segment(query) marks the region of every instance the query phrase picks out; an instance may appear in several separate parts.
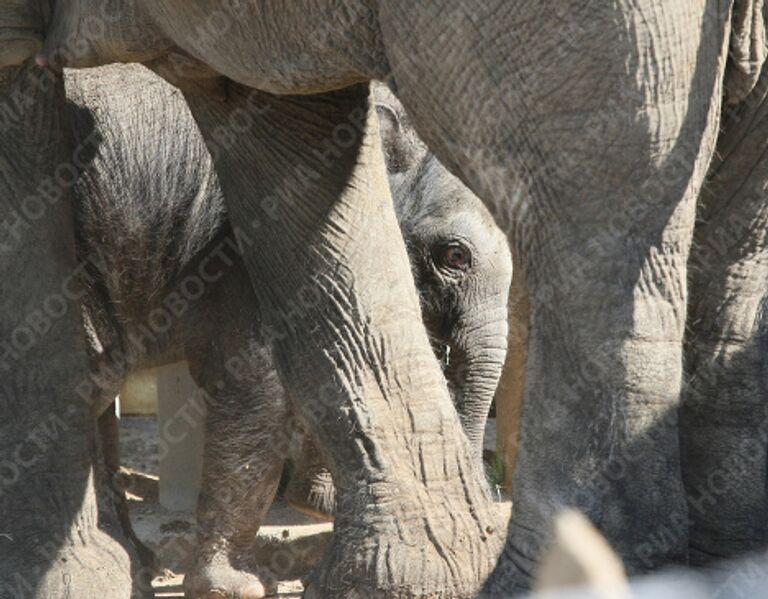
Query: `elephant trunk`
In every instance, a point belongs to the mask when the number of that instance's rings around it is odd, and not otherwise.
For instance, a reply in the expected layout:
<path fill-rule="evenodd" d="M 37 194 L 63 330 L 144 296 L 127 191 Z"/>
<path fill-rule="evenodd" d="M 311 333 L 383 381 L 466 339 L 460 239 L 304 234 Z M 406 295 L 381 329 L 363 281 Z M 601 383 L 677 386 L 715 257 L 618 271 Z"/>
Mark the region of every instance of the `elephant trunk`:
<path fill-rule="evenodd" d="M 497 310 L 482 312 L 475 321 L 461 322 L 451 343 L 447 367 L 445 372 L 462 425 L 474 456 L 479 462 L 482 458 L 483 442 L 486 422 L 492 401 L 495 394 L 505 361 L 507 346 L 507 315 L 505 307 Z"/>

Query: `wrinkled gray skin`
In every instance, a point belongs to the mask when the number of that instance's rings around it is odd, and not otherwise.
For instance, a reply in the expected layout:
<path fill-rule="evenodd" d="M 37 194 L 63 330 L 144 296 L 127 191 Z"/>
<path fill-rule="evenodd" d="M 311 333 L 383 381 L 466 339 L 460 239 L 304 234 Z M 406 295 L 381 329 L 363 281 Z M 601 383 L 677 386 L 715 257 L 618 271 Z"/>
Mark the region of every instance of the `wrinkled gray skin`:
<path fill-rule="evenodd" d="M 764 544 L 766 485 L 762 419 L 753 414 L 766 400 L 744 384 L 733 406 L 719 387 L 743 363 L 740 380 L 755 380 L 754 363 L 726 359 L 734 341 L 752 347 L 755 317 L 744 298 L 767 280 L 753 275 L 765 252 L 763 186 L 737 184 L 727 173 L 740 171 L 761 178 L 765 134 L 746 144 L 763 102 L 751 97 L 765 60 L 763 5 L 759 0 L 638 0 L 631 2 L 386 1 L 272 2 L 225 3 L 218 0 L 116 0 L 107 6 L 95 0 L 58 0 L 52 20 L 48 2 L 6 2 L 3 60 L 13 68 L 47 30 L 42 62 L 87 66 L 109 61 L 146 60 L 182 86 L 213 155 L 231 220 L 244 229 L 270 212 L 248 196 L 273 198 L 279 221 L 244 253 L 251 282 L 271 281 L 256 290 L 266 324 L 285 333 L 273 353 L 282 380 L 327 459 L 338 489 L 335 537 L 306 594 L 310 597 L 471 597 L 493 568 L 484 593 L 501 597 L 528 586 L 554 511 L 566 504 L 585 510 L 620 553 L 631 573 L 673 562 L 699 562 Z M 395 221 L 378 191 L 384 187 L 375 129 L 347 145 L 328 146 L 354 109 L 367 106 L 359 83 L 389 76 L 417 131 L 437 157 L 491 207 L 521 257 L 531 310 L 522 432 L 506 548 L 497 563 L 493 512 L 451 406 L 449 395 L 420 326 L 415 290 L 402 282 L 395 295 L 414 299 L 399 308 L 380 291 L 399 284 L 408 268 L 404 249 L 387 247 Z M 4 399 L 4 452 L 22 444 L 42 412 L 57 414 L 68 427 L 24 478 L 5 495 L 1 513 L 13 513 L 12 536 L 39 539 L 80 560 L 107 546 L 116 561 L 86 577 L 73 559 L 64 563 L 36 556 L 32 544 L 0 549 L 3 565 L 32 580 L 32 596 L 105 596 L 128 563 L 112 538 L 94 526 L 91 473 L 94 459 L 85 412 L 72 390 L 87 371 L 77 318 L 69 312 L 35 354 L 13 362 Z M 3 261 L 0 280 L 19 281 L 2 299 L 2 338 L 7 338 L 27 304 L 44 299 L 74 267 L 65 201 L 60 202 L 41 226 L 20 232 L 24 261 Z M 4 167 L 3 192 L 12 210 L 71 150 L 56 126 L 61 94 L 54 87 L 37 91 L 3 144 Z M 715 267 L 693 240 L 734 215 L 735 246 L 715 246 Z M 723 162 L 715 199 L 698 201 L 718 140 L 739 167 Z M 323 299 L 298 319 L 283 306 L 313 290 Z M 741 195 L 755 189 L 748 203 L 758 219 L 740 218 Z M 747 118 L 721 120 L 724 98 Z M 713 463 L 739 476 L 709 481 Z M 3 87 L 4 96 L 31 84 L 23 77 Z M 267 166 L 248 167 L 255 155 L 277 157 Z M 179 47 L 200 62 L 174 62 Z M 302 93 L 306 96 L 275 98 L 261 92 Z M 84 27 L 101 10 L 103 27 Z M 80 532 L 77 545 L 68 544 L 75 521 Z M 703 418 L 710 406 L 727 420 Z M 318 388 L 326 391 L 322 410 L 316 410 Z M 719 293 L 699 296 L 712 280 Z M 250 114 L 250 130 L 233 125 Z M 62 463 L 75 483 L 61 481 Z M 56 356 L 67 354 L 41 366 L 40 356 Z M 390 271 L 379 260 L 388 251 Z"/>
<path fill-rule="evenodd" d="M 380 118 L 384 148 L 396 212 L 407 248 L 419 295 L 423 318 L 434 347 L 448 347 L 447 365 L 445 371 L 460 420 L 477 458 L 481 460 L 486 418 L 497 386 L 506 353 L 507 305 L 511 268 L 506 238 L 487 211 L 480 208 L 480 200 L 440 163 L 419 140 L 399 102 L 387 88 L 380 85 L 377 89 L 377 107 Z M 444 253 L 457 249 L 472 262 L 465 271 L 445 265 Z"/>
<path fill-rule="evenodd" d="M 71 71 L 65 79 L 75 142 L 100 139 L 96 153 L 74 187 L 77 258 L 85 265 L 83 307 L 90 338 L 94 410 L 98 415 L 108 406 L 131 371 L 187 358 L 194 379 L 207 395 L 205 460 L 199 512 L 199 540 L 195 565 L 184 580 L 188 598 L 206 597 L 215 588 L 261 595 L 279 573 L 264 571 L 257 578 L 248 553 L 262 518 L 273 497 L 294 426 L 285 393 L 278 380 L 267 344 L 261 335 L 259 311 L 227 217 L 223 199 L 208 151 L 179 92 L 143 67 L 111 67 L 89 71 Z M 465 431 L 480 459 L 485 421 L 505 358 L 507 301 L 512 263 L 507 241 L 480 200 L 434 159 L 409 126 L 401 107 L 385 86 L 377 86 L 377 110 L 383 122 L 382 141 L 395 192 L 393 197 L 419 291 L 425 323 L 437 350 L 448 347 L 445 368 Z M 304 468 L 299 467 L 289 487 L 292 505 L 327 516 L 333 504 L 333 487 L 312 441 L 304 442 Z M 117 466 L 114 410 L 106 410 L 101 417 L 104 451 L 114 473 Z M 125 505 L 119 506 L 122 525 L 132 535 Z M 305 496 L 299 494 L 306 483 L 312 485 Z"/>
<path fill-rule="evenodd" d="M 396 212 L 406 245 L 421 304 L 422 316 L 434 350 L 442 362 L 453 400 L 477 461 L 481 463 L 487 415 L 497 387 L 506 354 L 507 304 L 512 268 L 506 239 L 480 201 L 430 153 L 413 129 L 401 104 L 386 86 L 379 84 L 374 87 L 385 158 Z M 316 445 L 310 438 L 304 438 L 296 469 L 286 490 L 286 498 L 293 507 L 322 519 L 333 519 L 335 493 L 332 478 Z M 463 256 L 470 261 L 467 268 L 455 268 L 445 263 L 451 257 Z"/>
<path fill-rule="evenodd" d="M 413 129 L 401 104 L 386 86 L 379 84 L 374 87 L 385 158 L 397 216 L 405 241 L 420 301 L 422 316 L 434 350 L 441 359 L 453 401 L 477 461 L 482 465 L 483 439 L 489 409 L 500 378 L 506 352 L 507 304 L 512 267 L 506 238 L 477 198 L 432 155 Z M 331 475 L 316 444 L 306 437 L 296 461 L 297 467 L 286 490 L 286 498 L 293 507 L 318 518 L 332 520 L 336 494 Z M 445 262 L 451 257 L 472 257 L 466 269 L 449 267 Z"/>
<path fill-rule="evenodd" d="M 477 459 L 481 460 L 486 418 L 500 377 L 506 353 L 507 303 L 512 270 L 506 237 L 477 197 L 442 165 L 418 138 L 401 104 L 386 86 L 376 85 L 375 92 L 384 152 L 397 218 L 403 234 L 419 296 L 423 319 L 434 348 L 440 354 L 447 347 L 445 373 L 462 425 Z M 466 267 L 450 267 L 449 258 L 466 262 Z"/>

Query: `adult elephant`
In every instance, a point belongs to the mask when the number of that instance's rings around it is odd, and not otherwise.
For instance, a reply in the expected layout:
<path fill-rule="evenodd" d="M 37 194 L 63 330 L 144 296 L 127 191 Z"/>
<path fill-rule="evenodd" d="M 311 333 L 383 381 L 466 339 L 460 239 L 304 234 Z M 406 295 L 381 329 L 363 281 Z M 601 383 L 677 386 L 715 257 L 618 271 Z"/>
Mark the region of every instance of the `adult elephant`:
<path fill-rule="evenodd" d="M 102 15 L 99 27 L 84 27 L 98 10 L 96 1 L 59 2 L 41 64 L 60 56 L 73 66 L 116 60 L 148 60 L 187 89 L 192 110 L 210 144 L 234 221 L 246 225 L 265 212 L 235 197 L 255 186 L 274 197 L 279 226 L 246 256 L 250 275 L 275 281 L 260 297 L 274 325 L 287 322 L 281 306 L 304 290 L 320 290 L 321 300 L 293 324 L 275 350 L 281 374 L 309 422 L 339 484 L 336 540 L 315 580 L 314 591 L 322 596 L 468 596 L 484 576 L 495 547 L 487 504 L 462 449 L 435 470 L 428 447 L 454 438 L 458 429 L 423 336 L 405 332 L 402 322 L 416 327 L 415 305 L 392 318 L 385 300 L 375 301 L 366 282 L 379 278 L 384 247 L 375 231 L 392 219 L 369 220 L 376 208 L 361 192 L 366 143 L 352 145 L 363 153 L 354 159 L 332 140 L 347 128 L 341 115 L 365 101 L 356 83 L 389 75 L 419 133 L 442 161 L 463 178 L 505 221 L 520 256 L 532 305 L 522 438 L 515 483 L 515 508 L 505 550 L 485 590 L 500 594 L 526 587 L 553 511 L 566 503 L 584 508 L 619 550 L 633 573 L 689 558 L 688 518 L 676 416 L 681 394 L 689 251 L 693 237 L 697 199 L 717 140 L 729 43 L 733 60 L 729 76 L 733 101 L 749 92 L 763 63 L 760 2 L 714 0 L 514 3 L 494 0 L 477 5 L 455 0 L 432 2 L 298 2 L 288 11 L 278 1 L 226 3 L 209 0 L 165 0 L 118 3 L 120 11 Z M 704 445 L 709 429 L 685 418 L 686 456 L 728 454 L 724 444 Z M 708 503 L 701 508 L 710 520 L 738 523 L 755 504 L 729 504 L 721 515 Z M 696 536 L 699 554 L 715 554 L 727 526 Z M 178 47 L 227 79 L 214 79 L 190 62 L 167 63 Z M 312 417 L 318 380 L 330 382 L 323 418 Z M 325 182 L 311 204 L 297 199 L 308 182 Z M 750 464 L 751 477 L 764 493 L 765 459 Z M 377 504 L 398 505 L 400 517 L 393 521 L 377 517 Z M 280 157 L 264 167 L 248 163 L 265 151 Z M 260 92 L 316 94 L 281 99 Z M 756 431 L 737 413 L 743 435 Z M 304 337 L 325 351 L 306 352 Z M 435 419 L 407 416 L 435 409 Z M 251 127 L 243 131 L 242 115 L 252 115 Z M 18 398 L 34 392 L 16 384 Z M 71 42 L 74 51 L 57 53 Z"/>

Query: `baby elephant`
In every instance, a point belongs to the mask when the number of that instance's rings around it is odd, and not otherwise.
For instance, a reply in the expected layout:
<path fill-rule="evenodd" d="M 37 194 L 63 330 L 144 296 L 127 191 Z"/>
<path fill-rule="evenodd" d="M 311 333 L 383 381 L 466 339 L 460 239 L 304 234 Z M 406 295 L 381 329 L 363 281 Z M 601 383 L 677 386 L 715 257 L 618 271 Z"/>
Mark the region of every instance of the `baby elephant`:
<path fill-rule="evenodd" d="M 77 244 L 84 290 L 83 305 L 92 362 L 92 380 L 86 391 L 106 430 L 109 411 L 104 412 L 130 371 L 186 359 L 192 376 L 205 393 L 207 403 L 203 479 L 198 505 L 198 540 L 194 566 L 185 579 L 187 597 L 262 597 L 269 591 L 267 574 L 248 562 L 249 549 L 276 490 L 294 426 L 293 414 L 270 357 L 270 330 L 262 330 L 256 298 L 237 247 L 259 232 L 231 230 L 211 159 L 179 92 L 144 68 L 121 66 L 69 73 L 66 81 L 74 137 L 90 160 L 75 185 Z M 383 136 L 399 218 L 411 258 L 427 328 L 446 365 L 446 373 L 470 441 L 479 453 L 485 417 L 504 361 L 507 294 L 511 276 L 511 260 L 505 239 L 481 204 L 424 150 L 391 98 L 381 100 Z"/>

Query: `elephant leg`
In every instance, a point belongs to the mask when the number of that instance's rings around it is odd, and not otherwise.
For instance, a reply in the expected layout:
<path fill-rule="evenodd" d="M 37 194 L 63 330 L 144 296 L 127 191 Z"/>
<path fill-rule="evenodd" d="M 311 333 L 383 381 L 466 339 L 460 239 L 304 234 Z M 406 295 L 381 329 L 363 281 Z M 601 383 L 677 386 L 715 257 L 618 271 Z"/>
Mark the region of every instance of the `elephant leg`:
<path fill-rule="evenodd" d="M 301 448 L 288 484 L 285 491 L 285 499 L 290 506 L 302 512 L 319 519 L 333 521 L 334 517 L 335 499 L 336 492 L 332 476 L 325 463 L 319 449 L 311 437 L 305 434 L 302 440 Z"/>
<path fill-rule="evenodd" d="M 264 314 L 264 331 L 272 343 L 280 377 L 306 426 L 327 459 L 337 488 L 336 517 L 332 543 L 308 588 L 307 596 L 335 599 L 341 597 L 472 597 L 492 567 L 500 547 L 498 513 L 475 466 L 438 364 L 428 345 L 407 257 L 389 193 L 375 113 L 367 86 L 357 85 L 336 92 L 305 96 L 276 97 L 229 82 L 222 99 L 188 95 L 189 104 L 212 152 L 235 231 L 244 250 L 244 260 Z"/>
<path fill-rule="evenodd" d="M 97 459 L 95 422 L 88 387 L 89 368 L 76 278 L 82 273 L 74 253 L 74 228 L 70 189 L 80 167 L 81 148 L 72 148 L 65 134 L 63 81 L 51 73 L 28 67 L 0 69 L 0 104 L 4 107 L 0 154 L 0 348 L 0 428 L 0 596 L 41 598 L 62 597 L 127 599 L 144 591 L 129 570 L 139 564 L 120 530 L 112 506 L 96 501 L 109 494 L 95 474 Z"/>
<path fill-rule="evenodd" d="M 687 508 L 681 475 L 677 417 L 683 377 L 682 352 L 687 300 L 687 261 L 694 228 L 696 202 L 713 150 L 718 129 L 729 17 L 724 3 L 684 0 L 672 4 L 646 0 L 628 3 L 547 2 L 547 7 L 495 1 L 472 5 L 456 0 L 417 4 L 403 0 L 380 4 L 379 18 L 397 92 L 420 134 L 444 163 L 456 169 L 500 221 L 510 223 L 509 233 L 522 264 L 531 305 L 521 436 L 513 482 L 513 509 L 506 549 L 485 589 L 491 597 L 528 589 L 531 576 L 549 539 L 555 514 L 569 505 L 585 511 L 620 554 L 632 574 L 687 560 Z M 445 55 L 460 58 L 469 68 L 455 69 Z"/>
<path fill-rule="evenodd" d="M 259 317 L 247 274 L 240 264 L 228 270 L 220 255 L 206 259 L 208 271 L 226 273 L 195 306 L 185 319 L 187 353 L 191 375 L 205 393 L 206 411 L 202 482 L 197 509 L 197 542 L 193 564 L 184 581 L 186 596 L 192 599 L 223 597 L 230 599 L 252 599 L 273 593 L 279 573 L 253 564 L 251 549 L 260 525 L 274 498 L 293 431 L 293 418 L 269 351 L 258 339 Z"/>
<path fill-rule="evenodd" d="M 270 356 L 265 348 L 249 357 L 248 374 L 241 379 L 226 372 L 222 377 L 212 374 L 211 369 L 192 368 L 194 378 L 203 385 L 208 395 L 207 402 L 202 486 L 197 507 L 198 535 L 194 564 L 184 581 L 186 596 L 195 599 L 221 596 L 233 599 L 254 599 L 275 592 L 278 573 L 265 568 L 253 568 L 250 550 L 262 521 L 274 498 L 290 441 L 292 418 Z"/>
<path fill-rule="evenodd" d="M 690 560 L 695 566 L 765 548 L 768 538 L 768 495 L 766 491 L 766 451 L 768 444 L 768 405 L 763 378 L 764 348 L 759 337 L 762 304 L 768 293 L 768 133 L 768 70 L 764 69 L 757 87 L 742 104 L 725 112 L 718 150 L 702 195 L 690 264 L 691 294 L 685 352 L 688 383 L 684 391 L 681 418 L 681 441 L 684 480 L 688 497 L 690 528 Z"/>

